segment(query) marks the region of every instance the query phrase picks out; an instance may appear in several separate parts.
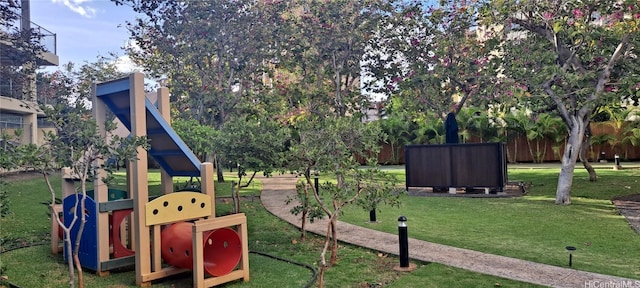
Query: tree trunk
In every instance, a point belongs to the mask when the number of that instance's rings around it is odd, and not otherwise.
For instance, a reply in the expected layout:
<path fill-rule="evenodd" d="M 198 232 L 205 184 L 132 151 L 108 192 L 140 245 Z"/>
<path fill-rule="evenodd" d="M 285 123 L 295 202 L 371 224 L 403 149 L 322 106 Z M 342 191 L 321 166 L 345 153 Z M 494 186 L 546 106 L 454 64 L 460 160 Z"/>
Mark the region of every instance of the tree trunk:
<path fill-rule="evenodd" d="M 305 204 L 305 207 L 302 212 L 301 223 L 301 242 L 305 241 L 306 239 L 306 224 L 305 226 L 307 219 L 308 204 L 309 203 Z"/>
<path fill-rule="evenodd" d="M 69 228 L 63 227 L 64 232 L 65 236 L 65 240 L 64 240 L 67 250 L 67 261 L 69 273 L 69 284 L 71 288 L 75 288 L 75 279 L 74 266 L 74 262 L 72 259 L 72 253 L 71 232 L 71 228 Z"/>
<path fill-rule="evenodd" d="M 536 156 L 533 151 L 531 143 L 531 140 L 527 139 L 527 144 L 529 151 L 530 154 L 532 158 L 533 163 L 537 163 L 536 160 Z"/>
<path fill-rule="evenodd" d="M 318 288 L 323 288 L 324 286 L 324 275 L 326 270 L 326 266 L 325 265 L 321 265 L 320 267 L 320 271 L 318 279 Z"/>
<path fill-rule="evenodd" d="M 571 205 L 571 199 L 570 195 L 576 162 L 579 156 L 585 129 L 583 120 L 574 116 L 569 132 L 569 138 L 562 157 L 561 169 L 558 179 L 555 204 Z"/>
<path fill-rule="evenodd" d="M 75 263 L 76 268 L 78 272 L 78 287 L 80 288 L 84 288 L 84 285 L 83 272 L 79 257 L 77 253 L 74 253 L 73 259 Z"/>
<path fill-rule="evenodd" d="M 337 219 L 336 219 L 338 215 L 337 213 L 330 219 L 331 225 L 331 247 L 331 251 L 330 262 L 329 267 L 333 267 L 337 262 L 337 250 L 338 246 L 337 235 Z"/>
<path fill-rule="evenodd" d="M 236 184 L 233 180 L 232 183 L 232 190 L 233 209 L 233 213 L 236 214 L 240 213 L 240 197 L 239 193 L 241 188 L 240 184 L 242 180 L 242 176 L 239 175 L 238 183 Z"/>
<path fill-rule="evenodd" d="M 239 183 L 236 190 L 235 188 L 234 196 L 235 202 L 234 200 L 235 206 L 235 214 L 241 213 L 240 195 L 239 194 L 240 190 L 240 186 Z"/>
<path fill-rule="evenodd" d="M 318 286 L 319 288 L 323 287 L 324 281 L 324 273 L 328 267 L 326 260 L 326 253 L 328 249 L 330 244 L 330 240 L 329 238 L 332 232 L 332 223 L 330 220 L 327 226 L 327 229 L 323 246 L 323 249 L 320 256 L 320 273 L 318 282 Z"/>
<path fill-rule="evenodd" d="M 517 157 L 518 153 L 518 144 L 517 137 L 518 139 L 517 135 L 514 139 L 514 155 L 513 160 L 512 158 L 513 163 L 518 163 Z"/>
<path fill-rule="evenodd" d="M 385 159 L 383 160 L 388 161 L 395 165 L 395 164 L 399 162 L 399 152 L 397 147 L 396 149 L 396 145 L 392 144 L 395 142 L 391 141 L 390 140 L 389 148 L 390 146 L 391 155 L 391 159 Z"/>
<path fill-rule="evenodd" d="M 223 183 L 225 180 L 224 181 L 223 168 L 219 160 L 219 157 L 216 155 L 213 156 L 213 161 L 216 171 L 217 175 L 217 179 L 219 183 Z"/>
<path fill-rule="evenodd" d="M 590 123 L 589 123 L 586 128 L 584 140 L 582 146 L 580 150 L 580 154 L 579 156 L 584 168 L 588 171 L 589 177 L 589 181 L 593 182 L 597 181 L 597 175 L 594 168 L 593 167 L 589 162 L 587 156 L 586 158 L 586 153 L 588 149 L 590 146 L 590 140 L 592 135 L 591 130 Z"/>
<path fill-rule="evenodd" d="M 597 181 L 597 175 L 594 168 L 593 167 L 588 160 L 586 156 L 586 152 L 588 144 L 586 140 L 582 145 L 583 145 L 582 149 L 581 149 L 579 157 L 581 162 L 582 162 L 584 168 L 588 171 L 589 177 L 589 181 L 593 182 Z"/>
<path fill-rule="evenodd" d="M 311 182 L 310 173 L 307 169 L 304 174 L 306 180 L 306 184 L 302 185 L 302 190 L 304 194 L 300 200 L 303 207 L 302 215 L 301 220 L 301 241 L 306 241 L 306 229 L 307 215 L 309 214 L 311 205 L 310 203 L 309 188 L 314 189 L 314 194 L 317 193 L 318 187 L 318 180 L 316 177 L 314 180 L 315 182 L 312 186 Z"/>

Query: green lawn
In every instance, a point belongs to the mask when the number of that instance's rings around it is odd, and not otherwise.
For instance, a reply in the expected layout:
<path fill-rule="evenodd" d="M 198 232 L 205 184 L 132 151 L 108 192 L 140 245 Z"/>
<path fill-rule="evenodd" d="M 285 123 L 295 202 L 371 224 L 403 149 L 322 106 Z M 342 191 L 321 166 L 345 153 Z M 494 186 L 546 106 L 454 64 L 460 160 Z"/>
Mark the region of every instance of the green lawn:
<path fill-rule="evenodd" d="M 573 205 L 561 206 L 553 204 L 558 171 L 553 169 L 520 170 L 513 169 L 509 171 L 509 178 L 532 183 L 527 196 L 515 198 L 477 199 L 403 196 L 402 208 L 383 207 L 378 216 L 380 223 L 367 224 L 368 212 L 354 208 L 346 210 L 340 220 L 393 233 L 397 233 L 397 216 L 402 215 L 409 217 L 409 236 L 429 241 L 566 267 L 568 258 L 564 247 L 570 244 L 579 248 L 574 255 L 574 268 L 589 271 L 640 279 L 640 236 L 633 231 L 611 203 L 610 199 L 615 196 L 635 193 L 640 190 L 637 180 L 640 170 L 598 170 L 599 182 L 589 183 L 585 173 L 578 169 L 574 182 Z M 505 287 L 533 287 L 531 285 L 478 274 L 436 264 L 417 263 L 420 268 L 410 274 L 399 274 L 389 269 L 398 262 L 394 257 L 378 254 L 366 249 L 341 245 L 339 265 L 329 270 L 327 277 L 327 287 L 336 287 L 383 284 L 393 287 L 483 287 L 499 284 Z M 7 247 L 21 243 L 48 241 L 49 225 L 46 206 L 39 203 L 48 201 L 50 197 L 42 180 L 38 179 L 11 183 L 11 215 L 0 220 L 0 236 L 5 242 L 3 246 Z M 250 249 L 265 252 L 317 267 L 321 239 L 313 236 L 307 243 L 292 243 L 299 235 L 297 230 L 265 211 L 256 198 L 255 202 L 245 201 L 243 209 L 249 219 Z M 66 287 L 65 268 L 59 256 L 50 255 L 47 246 L 37 246 L 0 254 L 2 261 L 8 265 L 7 277 L 22 287 L 39 286 L 45 278 L 48 287 Z M 250 261 L 252 280 L 248 283 L 233 283 L 224 287 L 299 287 L 311 278 L 307 269 L 252 253 Z M 133 284 L 133 271 L 122 271 L 105 278 L 98 278 L 86 272 L 88 287 L 128 287 Z M 157 287 L 188 287 L 191 280 L 187 279 L 172 279 L 159 283 Z M 230 194 L 230 181 L 216 184 L 216 195 L 222 197 Z M 159 173 L 151 173 L 150 185 L 152 195 L 159 192 Z M 256 182 L 242 193 L 258 195 L 262 185 Z M 218 204 L 218 213 L 228 213 L 230 206 Z M 52 177 L 54 187 L 60 187 L 60 178 Z M 187 179 L 176 179 L 176 186 L 181 187 Z M 388 170 L 402 177 L 403 170 Z M 115 184 L 124 185 L 124 179 L 117 179 Z"/>
<path fill-rule="evenodd" d="M 555 191 L 558 169 L 540 169 L 530 170 L 510 169 L 509 178 L 531 183 L 530 191 L 526 196 L 513 198 L 466 198 L 403 196 L 401 208 L 383 207 L 377 216 L 380 223 L 372 224 L 364 223 L 368 218 L 368 212 L 354 207 L 346 210 L 339 220 L 391 233 L 397 233 L 397 217 L 404 214 L 408 219 L 410 237 L 453 246 L 559 266 L 567 266 L 568 258 L 565 247 L 570 245 L 579 248 L 574 254 L 574 269 L 640 279 L 640 237 L 619 213 L 610 200 L 615 196 L 638 193 L 640 170 L 598 170 L 599 182 L 589 183 L 586 172 L 578 168 L 573 184 L 572 205 L 562 206 L 554 204 Z M 403 171 L 392 171 L 402 175 Z"/>

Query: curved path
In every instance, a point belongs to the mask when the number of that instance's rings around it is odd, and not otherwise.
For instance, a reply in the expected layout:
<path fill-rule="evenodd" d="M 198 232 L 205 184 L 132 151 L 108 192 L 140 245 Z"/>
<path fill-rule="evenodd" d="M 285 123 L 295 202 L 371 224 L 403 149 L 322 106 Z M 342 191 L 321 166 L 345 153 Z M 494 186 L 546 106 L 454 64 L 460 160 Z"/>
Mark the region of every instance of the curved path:
<path fill-rule="evenodd" d="M 607 284 L 611 287 L 640 287 L 640 280 L 624 278 L 582 271 L 490 254 L 438 244 L 415 239 L 409 239 L 410 255 L 412 259 L 428 262 L 434 262 L 476 272 L 525 282 L 554 287 L 601 287 L 593 285 L 602 285 Z M 285 201 L 287 197 L 295 194 L 295 183 L 299 179 L 291 175 L 278 175 L 268 178 L 261 178 L 263 185 L 261 200 L 265 208 L 276 216 L 300 228 L 299 218 L 289 212 L 293 204 L 286 205 Z M 338 222 L 338 235 L 340 241 L 382 252 L 398 255 L 398 239 L 396 235 L 369 229 L 343 222 Z M 321 235 L 325 234 L 327 224 L 326 220 L 320 219 L 306 225 L 309 232 Z"/>

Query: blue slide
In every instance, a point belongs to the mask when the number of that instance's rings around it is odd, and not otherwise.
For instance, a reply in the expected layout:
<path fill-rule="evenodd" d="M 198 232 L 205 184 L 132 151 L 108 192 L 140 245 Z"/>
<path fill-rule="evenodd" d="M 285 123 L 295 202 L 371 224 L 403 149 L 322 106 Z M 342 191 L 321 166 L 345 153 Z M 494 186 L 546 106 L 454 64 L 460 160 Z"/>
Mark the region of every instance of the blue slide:
<path fill-rule="evenodd" d="M 150 149 L 148 152 L 165 171 L 171 176 L 189 176 L 200 177 L 200 162 L 197 158 L 162 116 L 158 109 L 150 100 L 145 97 L 145 107 L 147 131 L 146 132 L 147 136 L 150 141 Z M 98 84 L 96 90 L 96 94 L 125 126 L 131 132 L 130 101 L 130 87 L 131 77 L 125 78 Z"/>

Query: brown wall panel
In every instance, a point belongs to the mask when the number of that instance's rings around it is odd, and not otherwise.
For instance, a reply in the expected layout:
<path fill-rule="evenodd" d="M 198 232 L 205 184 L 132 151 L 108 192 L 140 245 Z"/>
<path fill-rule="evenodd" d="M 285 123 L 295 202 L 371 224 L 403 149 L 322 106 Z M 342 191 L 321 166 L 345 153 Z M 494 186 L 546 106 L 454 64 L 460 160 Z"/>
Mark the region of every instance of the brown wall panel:
<path fill-rule="evenodd" d="M 409 145 L 405 147 L 406 159 L 405 167 L 406 171 L 406 187 L 494 187 L 502 189 L 505 185 L 507 180 L 506 161 L 506 146 L 502 143 L 468 143 L 462 144 L 420 145 Z"/>

